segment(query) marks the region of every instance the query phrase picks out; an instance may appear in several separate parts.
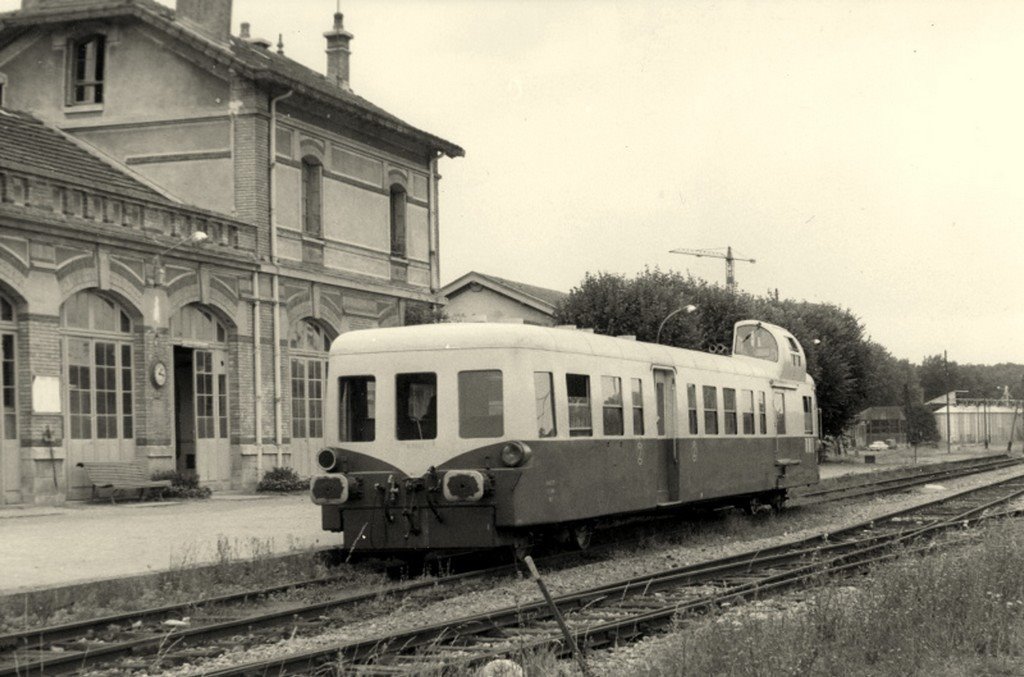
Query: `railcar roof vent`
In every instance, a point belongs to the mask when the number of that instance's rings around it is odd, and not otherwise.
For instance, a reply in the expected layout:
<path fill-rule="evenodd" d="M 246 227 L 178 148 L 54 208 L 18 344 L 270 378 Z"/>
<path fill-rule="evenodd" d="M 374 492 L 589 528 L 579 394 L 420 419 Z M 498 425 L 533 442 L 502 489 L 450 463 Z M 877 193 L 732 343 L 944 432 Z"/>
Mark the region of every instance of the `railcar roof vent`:
<path fill-rule="evenodd" d="M 556 325 L 555 329 L 570 330 L 576 330 L 577 326 L 573 324 L 563 324 L 561 325 Z"/>
<path fill-rule="evenodd" d="M 636 335 L 632 334 L 623 334 L 621 335 L 617 335 L 616 338 L 627 340 L 636 341 Z"/>
<path fill-rule="evenodd" d="M 595 329 L 591 328 L 579 328 L 579 331 L 585 333 L 593 334 Z"/>

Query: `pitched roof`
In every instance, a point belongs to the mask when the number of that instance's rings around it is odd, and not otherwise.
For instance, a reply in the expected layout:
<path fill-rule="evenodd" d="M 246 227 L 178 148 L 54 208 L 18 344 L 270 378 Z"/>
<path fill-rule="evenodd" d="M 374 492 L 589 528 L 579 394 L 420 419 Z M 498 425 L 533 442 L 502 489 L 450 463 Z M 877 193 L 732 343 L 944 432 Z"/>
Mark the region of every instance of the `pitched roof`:
<path fill-rule="evenodd" d="M 472 283 L 482 284 L 498 291 L 502 291 L 523 297 L 537 305 L 543 306 L 541 309 L 547 312 L 553 312 L 558 305 L 568 294 L 564 292 L 527 284 L 477 272 L 471 271 L 444 286 L 441 290 L 441 295 L 450 296 Z"/>
<path fill-rule="evenodd" d="M 463 156 L 465 151 L 455 144 L 416 128 L 361 97 L 335 84 L 325 76 L 289 58 L 232 36 L 228 43 L 217 42 L 175 20 L 175 11 L 152 0 L 70 0 L 65 2 L 33 7 L 0 15 L 0 31 L 8 27 L 25 28 L 44 23 L 62 23 L 119 16 L 133 16 L 192 45 L 209 57 L 234 67 L 253 80 L 279 85 L 344 110 L 348 113 L 424 144 L 451 157 Z"/>
<path fill-rule="evenodd" d="M 166 202 L 167 198 L 132 175 L 129 170 L 120 168 L 114 163 L 90 152 L 77 142 L 29 114 L 0 108 L 0 168 L 14 169 L 74 184 L 125 195 Z"/>

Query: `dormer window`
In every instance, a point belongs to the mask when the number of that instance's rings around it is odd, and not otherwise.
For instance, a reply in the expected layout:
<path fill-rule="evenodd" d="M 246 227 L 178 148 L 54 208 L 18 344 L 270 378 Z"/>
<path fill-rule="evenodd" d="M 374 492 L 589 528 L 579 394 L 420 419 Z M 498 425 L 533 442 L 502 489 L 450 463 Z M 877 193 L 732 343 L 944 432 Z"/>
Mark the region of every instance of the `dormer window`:
<path fill-rule="evenodd" d="M 789 345 L 791 355 L 791 359 L 793 366 L 802 367 L 802 357 L 799 345 L 794 338 L 787 336 L 786 338 Z"/>
<path fill-rule="evenodd" d="M 104 84 L 106 39 L 104 35 L 94 34 L 72 40 L 69 46 L 70 74 L 69 81 L 68 104 L 72 106 L 102 104 L 104 100 Z"/>
<path fill-rule="evenodd" d="M 779 350 L 775 337 L 766 329 L 757 325 L 744 325 L 737 328 L 734 355 L 744 355 L 773 362 L 777 362 L 779 358 Z"/>

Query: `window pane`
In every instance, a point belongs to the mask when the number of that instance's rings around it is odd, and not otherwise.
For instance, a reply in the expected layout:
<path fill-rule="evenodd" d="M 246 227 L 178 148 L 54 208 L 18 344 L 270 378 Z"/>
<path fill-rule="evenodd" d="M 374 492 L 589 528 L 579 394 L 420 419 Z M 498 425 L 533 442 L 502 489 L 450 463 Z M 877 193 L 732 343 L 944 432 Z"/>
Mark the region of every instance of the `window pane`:
<path fill-rule="evenodd" d="M 752 325 L 741 326 L 737 331 L 735 353 L 739 355 L 745 355 L 774 362 L 778 362 L 778 345 L 775 339 L 767 329 Z"/>
<path fill-rule="evenodd" d="M 552 437 L 556 436 L 556 420 L 553 387 L 553 375 L 549 372 L 534 372 L 535 400 L 535 406 L 538 434 L 540 438 Z"/>
<path fill-rule="evenodd" d="M 375 378 L 367 376 L 339 378 L 339 441 L 373 441 L 375 437 Z"/>
<path fill-rule="evenodd" d="M 786 433 L 785 399 L 785 394 L 780 392 L 775 392 L 773 395 L 773 403 L 776 415 L 776 421 L 777 427 L 776 434 L 781 435 Z"/>
<path fill-rule="evenodd" d="M 573 374 L 567 374 L 566 379 L 569 417 L 569 437 L 580 436 L 591 436 L 593 432 L 590 399 L 589 376 Z"/>
<path fill-rule="evenodd" d="M 623 402 L 621 387 L 621 379 L 618 377 L 602 376 L 603 420 L 603 434 L 608 435 L 623 435 L 624 431 Z"/>
<path fill-rule="evenodd" d="M 759 429 L 761 434 L 767 434 L 767 426 L 766 399 L 764 391 L 758 393 L 759 398 L 758 402 L 759 412 Z"/>
<path fill-rule="evenodd" d="M 503 435 L 503 392 L 502 373 L 496 369 L 484 371 L 466 371 L 458 373 L 459 413 L 459 435 L 464 438 L 481 438 L 498 437 Z"/>
<path fill-rule="evenodd" d="M 743 390 L 741 399 L 742 409 L 742 418 L 743 434 L 754 434 L 754 394 L 752 390 Z"/>
<path fill-rule="evenodd" d="M 735 389 L 729 388 L 723 388 L 724 434 L 737 434 L 736 394 Z"/>
<path fill-rule="evenodd" d="M 805 396 L 803 398 L 804 424 L 804 433 L 808 435 L 813 435 L 814 431 L 813 424 L 813 413 L 812 398 Z M 898 425 L 899 421 L 892 422 Z"/>
<path fill-rule="evenodd" d="M 717 388 L 712 386 L 703 386 L 704 414 L 704 432 L 708 435 L 718 434 L 717 401 Z"/>
<path fill-rule="evenodd" d="M 698 434 L 698 423 L 699 417 L 697 397 L 695 384 L 687 384 L 687 393 L 689 428 L 690 434 L 694 435 Z"/>
<path fill-rule="evenodd" d="M 437 430 L 436 373 L 408 373 L 396 375 L 396 438 L 402 440 L 436 439 Z"/>
<path fill-rule="evenodd" d="M 632 396 L 633 414 L 633 435 L 644 435 L 643 401 L 642 390 L 642 380 L 634 377 L 631 381 Z"/>
<path fill-rule="evenodd" d="M 3 419 L 0 425 L 5 439 L 16 439 L 16 378 L 14 340 L 14 334 L 1 334 L 0 339 L 0 392 L 0 402 L 3 412 Z"/>

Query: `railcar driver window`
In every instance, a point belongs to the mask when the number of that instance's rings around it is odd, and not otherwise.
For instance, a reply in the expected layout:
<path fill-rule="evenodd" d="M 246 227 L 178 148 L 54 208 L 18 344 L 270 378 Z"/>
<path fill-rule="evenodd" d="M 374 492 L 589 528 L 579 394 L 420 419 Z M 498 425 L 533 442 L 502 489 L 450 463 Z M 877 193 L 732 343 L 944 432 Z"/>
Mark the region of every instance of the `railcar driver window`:
<path fill-rule="evenodd" d="M 343 442 L 375 441 L 375 378 L 370 376 L 339 377 L 339 439 Z"/>
<path fill-rule="evenodd" d="M 567 374 L 566 378 L 569 418 L 569 437 L 582 436 L 592 436 L 593 432 L 590 396 L 589 375 Z"/>
<path fill-rule="evenodd" d="M 459 409 L 459 433 L 461 438 L 484 438 L 499 437 L 503 435 L 503 389 L 502 374 L 500 370 L 460 371 L 458 377 Z"/>
<path fill-rule="evenodd" d="M 557 434 L 553 384 L 553 375 L 549 372 L 534 372 L 536 419 L 539 438 L 553 437 Z"/>
<path fill-rule="evenodd" d="M 396 439 L 401 440 L 414 440 L 435 439 L 437 432 L 437 397 L 436 373 L 408 373 L 396 375 Z"/>

